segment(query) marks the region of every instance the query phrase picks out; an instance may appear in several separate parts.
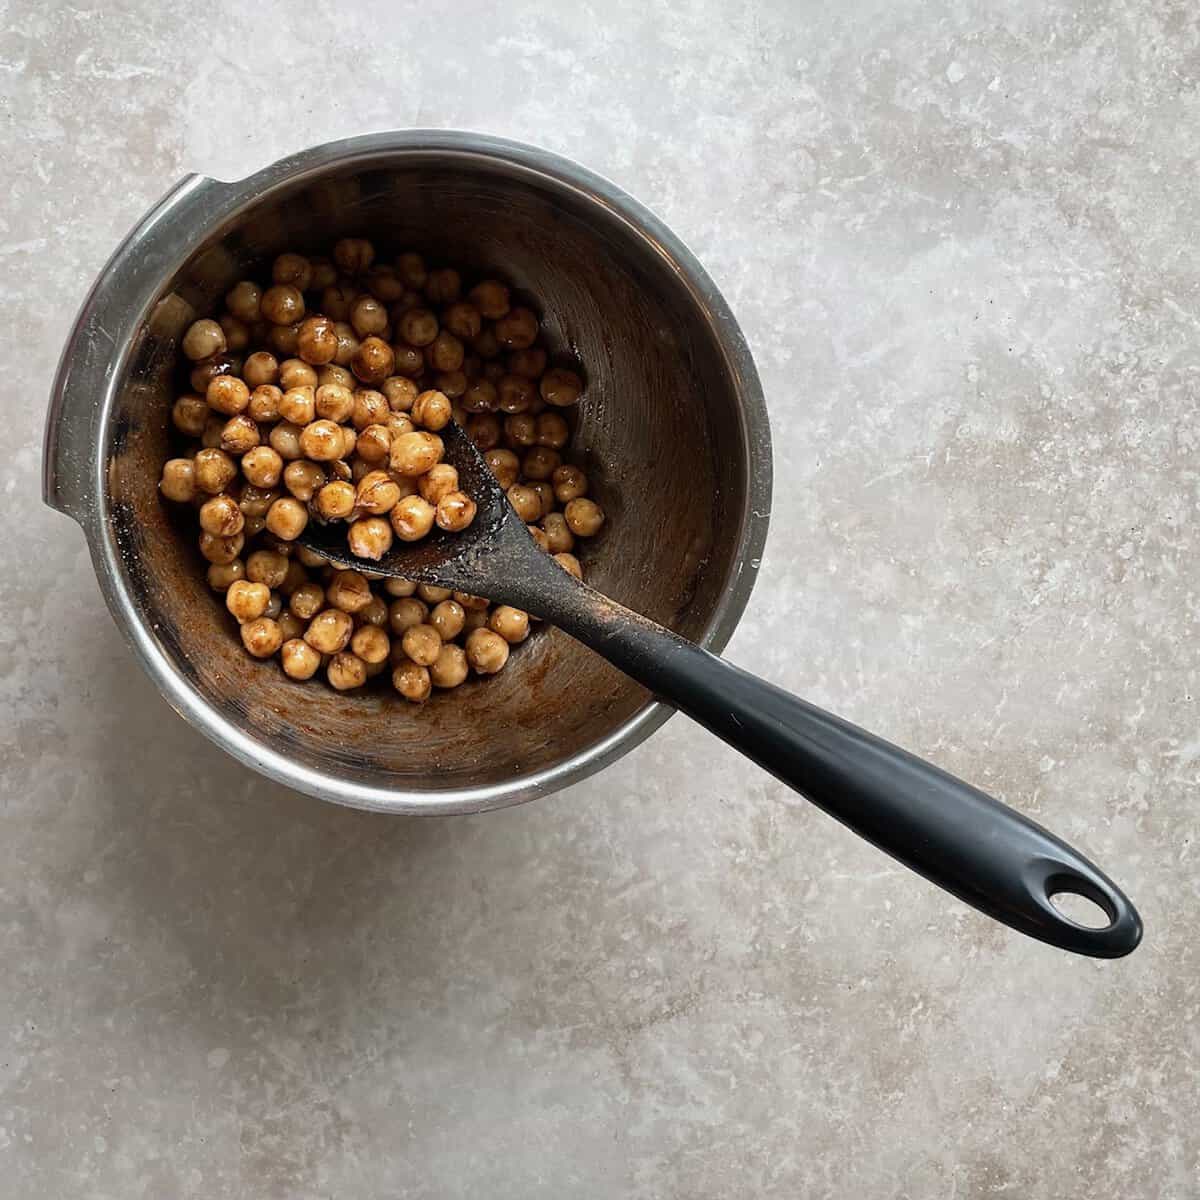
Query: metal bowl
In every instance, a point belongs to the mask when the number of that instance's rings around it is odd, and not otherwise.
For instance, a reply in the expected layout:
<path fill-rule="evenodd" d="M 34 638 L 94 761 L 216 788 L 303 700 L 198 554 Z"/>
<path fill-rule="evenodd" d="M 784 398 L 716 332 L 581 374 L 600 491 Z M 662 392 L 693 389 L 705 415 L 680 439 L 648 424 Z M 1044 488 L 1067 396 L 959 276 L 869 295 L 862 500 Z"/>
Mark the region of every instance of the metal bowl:
<path fill-rule="evenodd" d="M 610 516 L 608 531 L 587 549 L 588 580 L 609 595 L 717 651 L 724 647 L 748 600 L 766 533 L 771 489 L 770 435 L 761 389 L 747 346 L 722 296 L 689 251 L 651 213 L 607 181 L 556 155 L 517 143 L 467 133 L 413 131 L 372 135 L 318 146 L 232 184 L 195 176 L 183 179 L 130 233 L 96 281 L 73 328 L 55 381 L 46 434 L 44 498 L 82 524 L 109 608 L 149 674 L 171 706 L 226 751 L 277 781 L 334 802 L 397 813 L 473 812 L 531 799 L 589 775 L 638 744 L 671 715 L 637 686 L 558 630 L 544 630 L 519 649 L 504 672 L 415 707 L 383 691 L 351 696 L 292 680 L 244 654 L 222 605 L 207 588 L 193 544 L 174 527 L 155 487 L 169 443 L 168 415 L 179 334 L 196 315 L 210 310 L 231 283 L 284 248 L 322 250 L 339 236 L 364 233 L 390 252 L 412 245 L 438 258 L 500 274 L 544 312 L 551 349 L 580 359 L 589 379 L 574 444 Z"/>

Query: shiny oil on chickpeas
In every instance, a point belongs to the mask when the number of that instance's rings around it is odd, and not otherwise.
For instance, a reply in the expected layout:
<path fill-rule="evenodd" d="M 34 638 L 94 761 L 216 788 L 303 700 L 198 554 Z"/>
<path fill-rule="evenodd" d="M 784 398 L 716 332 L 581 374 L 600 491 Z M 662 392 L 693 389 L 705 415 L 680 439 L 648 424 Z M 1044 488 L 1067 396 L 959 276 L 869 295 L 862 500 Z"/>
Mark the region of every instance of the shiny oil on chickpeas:
<path fill-rule="evenodd" d="M 562 414 L 584 394 L 584 373 L 571 364 L 550 359 L 534 306 L 515 302 L 506 284 L 494 278 L 470 279 L 409 249 L 391 257 L 363 237 L 342 238 L 325 259 L 283 250 L 264 276 L 235 280 L 224 293 L 224 310 L 192 320 L 180 337 L 183 387 L 168 420 L 177 441 L 161 472 L 160 495 L 195 512 L 209 587 L 221 597 L 249 655 L 278 659 L 284 674 L 295 681 L 321 677 L 337 690 L 352 691 L 389 672 L 395 692 L 414 703 L 497 671 L 531 631 L 528 613 L 445 587 L 332 568 L 322 555 L 295 544 L 311 521 L 341 524 L 350 554 L 376 561 L 398 541 L 417 542 L 434 530 L 462 531 L 476 518 L 476 498 L 462 487 L 439 434 L 454 420 L 464 427 L 537 544 L 571 574 L 583 575 L 575 550 L 602 531 L 606 519 L 584 471 L 570 459 L 571 427 Z"/>

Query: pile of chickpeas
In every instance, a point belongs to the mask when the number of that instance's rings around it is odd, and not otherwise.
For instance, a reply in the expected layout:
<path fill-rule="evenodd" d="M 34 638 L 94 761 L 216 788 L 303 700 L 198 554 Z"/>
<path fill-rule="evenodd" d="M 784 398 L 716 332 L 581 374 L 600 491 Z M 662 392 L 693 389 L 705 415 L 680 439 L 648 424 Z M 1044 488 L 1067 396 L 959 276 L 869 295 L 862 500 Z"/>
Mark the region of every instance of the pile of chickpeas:
<path fill-rule="evenodd" d="M 332 260 L 285 252 L 274 260 L 270 285 L 242 279 L 226 294 L 223 314 L 191 323 L 182 339 L 189 384 L 172 405 L 172 424 L 187 446 L 164 464 L 159 488 L 164 498 L 196 510 L 209 586 L 223 596 L 247 653 L 258 659 L 277 658 L 290 678 L 308 680 L 322 670 L 334 689 L 351 690 L 390 670 L 395 691 L 414 702 L 505 667 L 511 647 L 529 637 L 531 618 L 523 611 L 450 589 L 334 568 L 320 555 L 294 543 L 311 521 L 344 523 L 351 554 L 377 562 L 396 541 L 416 542 L 433 530 L 464 531 L 476 516 L 476 502 L 460 489 L 456 468 L 444 461 L 440 432 L 454 419 L 466 429 L 538 545 L 581 580 L 576 540 L 597 535 L 606 521 L 582 469 L 563 460 L 571 432 L 562 412 L 579 401 L 584 381 L 573 367 L 550 365 L 534 311 L 514 301 L 505 283 L 486 277 L 468 288 L 454 267 L 429 268 L 415 251 L 381 263 L 368 240 L 348 237 L 335 243 Z"/>

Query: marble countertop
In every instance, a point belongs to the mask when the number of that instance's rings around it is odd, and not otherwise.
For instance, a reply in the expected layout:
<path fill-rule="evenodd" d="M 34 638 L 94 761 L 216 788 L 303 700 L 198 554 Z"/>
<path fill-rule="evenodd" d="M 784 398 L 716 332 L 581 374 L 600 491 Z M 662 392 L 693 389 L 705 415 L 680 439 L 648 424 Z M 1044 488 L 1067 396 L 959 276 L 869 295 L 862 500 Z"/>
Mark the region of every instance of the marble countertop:
<path fill-rule="evenodd" d="M 15 0 L 0 10 L 0 279 L 6 319 L 0 652 L 0 1167 L 5 1197 L 22 1198 L 614 1197 L 1183 1198 L 1200 1194 L 1200 889 L 1197 865 L 1197 387 L 1200 382 L 1200 144 L 1200 17 L 1173 0 L 897 0 L 454 4 L 325 3 L 50 5 Z M 372 129 L 416 125 L 471 128 L 540 143 L 587 163 L 649 204 L 693 247 L 731 301 L 757 357 L 772 414 L 778 487 L 761 579 L 729 657 L 965 775 L 1078 843 L 1128 887 L 1148 925 L 1143 948 L 1116 964 L 1075 959 L 1006 931 L 905 872 L 680 717 L 604 774 L 546 801 L 480 818 L 408 821 L 340 810 L 271 785 L 222 756 L 168 710 L 132 660 L 102 604 L 79 529 L 39 503 L 40 442 L 49 382 L 74 310 L 115 244 L 148 205 L 187 170 L 235 178 L 299 147 Z"/>

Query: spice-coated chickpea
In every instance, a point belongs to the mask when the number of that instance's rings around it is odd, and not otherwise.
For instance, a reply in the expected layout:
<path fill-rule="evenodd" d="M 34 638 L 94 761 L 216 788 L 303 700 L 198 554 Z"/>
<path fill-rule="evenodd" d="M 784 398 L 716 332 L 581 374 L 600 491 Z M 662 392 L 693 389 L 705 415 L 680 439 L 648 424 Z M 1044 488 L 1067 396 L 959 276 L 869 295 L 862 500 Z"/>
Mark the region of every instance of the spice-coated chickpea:
<path fill-rule="evenodd" d="M 277 326 L 290 326 L 302 321 L 305 315 L 305 304 L 303 296 L 299 289 L 289 284 L 272 286 L 263 295 L 261 301 L 261 314 L 264 319 Z"/>
<path fill-rule="evenodd" d="M 353 620 L 349 614 L 339 609 L 328 608 L 322 611 L 312 618 L 303 636 L 305 641 L 314 649 L 323 654 L 332 654 L 344 650 L 348 644 L 353 633 Z"/>
<path fill-rule="evenodd" d="M 240 556 L 245 544 L 244 534 L 240 532 L 231 536 L 214 535 L 206 531 L 200 533 L 199 546 L 202 556 L 211 563 L 223 565 L 231 563 Z"/>
<path fill-rule="evenodd" d="M 294 639 L 300 639 L 305 627 L 306 623 L 291 613 L 284 610 L 278 617 L 274 618 L 279 626 L 283 644 L 281 648 L 281 655 L 288 642 Z"/>
<path fill-rule="evenodd" d="M 362 341 L 351 361 L 350 366 L 356 377 L 366 383 L 376 383 L 381 382 L 393 373 L 395 361 L 394 355 L 388 343 L 377 337 L 369 337 Z"/>
<path fill-rule="evenodd" d="M 548 550 L 553 554 L 569 552 L 574 548 L 575 539 L 562 513 L 552 512 L 545 515 L 541 521 L 541 527 L 544 532 Z"/>
<path fill-rule="evenodd" d="M 465 619 L 465 611 L 462 606 L 452 599 L 444 599 L 435 605 L 428 617 L 428 623 L 436 630 L 442 641 L 451 641 L 461 633 Z"/>
<path fill-rule="evenodd" d="M 499 605 L 491 613 L 489 619 L 489 628 L 510 644 L 516 644 L 525 640 L 529 633 L 529 615 L 525 612 L 509 605 Z"/>
<path fill-rule="evenodd" d="M 322 292 L 320 302 L 320 310 L 338 324 L 345 323 L 349 329 L 348 321 L 351 308 L 359 293 L 358 288 L 347 282 L 337 282 L 326 287 Z"/>
<path fill-rule="evenodd" d="M 402 636 L 402 647 L 404 652 L 412 661 L 427 667 L 436 662 L 442 647 L 442 640 L 435 628 L 428 624 L 416 624 L 405 630 Z"/>
<path fill-rule="evenodd" d="M 377 424 L 385 421 L 390 411 L 386 397 L 376 389 L 358 387 L 352 394 L 351 420 L 356 430 L 361 430 L 372 424 Z"/>
<path fill-rule="evenodd" d="M 537 419 L 531 415 L 522 413 L 508 416 L 504 420 L 504 438 L 506 445 L 514 449 L 522 449 L 535 445 L 537 441 Z"/>
<path fill-rule="evenodd" d="M 229 419 L 222 428 L 220 439 L 220 448 L 235 456 L 243 455 L 260 445 L 260 432 L 258 426 L 250 417 L 243 413 Z"/>
<path fill-rule="evenodd" d="M 247 516 L 245 522 L 243 533 L 247 541 L 251 540 L 256 537 L 265 530 L 265 516 L 261 517 L 253 517 Z"/>
<path fill-rule="evenodd" d="M 388 324 L 388 313 L 385 305 L 373 296 L 366 294 L 358 296 L 351 307 L 349 321 L 358 337 L 363 338 L 381 334 Z"/>
<path fill-rule="evenodd" d="M 480 311 L 473 303 L 466 301 L 459 301 L 448 306 L 442 316 L 442 326 L 454 335 L 462 340 L 471 340 L 479 335 L 482 329 L 482 316 Z"/>
<path fill-rule="evenodd" d="M 409 413 L 421 391 L 412 380 L 402 375 L 392 375 L 382 382 L 380 389 L 386 400 L 389 410 L 396 413 Z"/>
<path fill-rule="evenodd" d="M 433 343 L 438 336 L 440 327 L 436 314 L 427 308 L 418 307 L 410 309 L 402 314 L 398 324 L 397 331 L 401 339 L 412 347 L 423 348 Z"/>
<path fill-rule="evenodd" d="M 301 324 L 297 337 L 297 354 L 308 364 L 318 366 L 333 362 L 338 350 L 338 339 L 333 320 L 324 315 L 308 316 Z"/>
<path fill-rule="evenodd" d="M 249 329 L 246 324 L 230 314 L 223 314 L 218 322 L 225 336 L 226 348 L 231 353 L 240 353 L 245 350 L 249 342 Z"/>
<path fill-rule="evenodd" d="M 395 364 L 394 369 L 397 375 L 408 377 L 417 377 L 425 370 L 424 356 L 421 350 L 403 342 L 399 342 L 393 347 Z"/>
<path fill-rule="evenodd" d="M 333 251 L 333 259 L 340 271 L 347 275 L 354 275 L 365 273 L 371 266 L 375 257 L 375 251 L 371 242 L 366 239 L 347 237 L 336 242 Z"/>
<path fill-rule="evenodd" d="M 314 397 L 314 407 L 316 417 L 340 423 L 348 420 L 354 409 L 354 393 L 350 388 L 337 384 L 324 384 L 317 387 Z"/>
<path fill-rule="evenodd" d="M 206 448 L 197 452 L 193 460 L 195 484 L 199 491 L 215 495 L 224 491 L 237 476 L 238 469 L 233 459 L 226 453 L 216 448 Z"/>
<path fill-rule="evenodd" d="M 321 569 L 329 565 L 327 559 L 322 555 L 303 546 L 298 545 L 294 549 L 296 557 L 303 565 L 311 570 Z"/>
<path fill-rule="evenodd" d="M 502 411 L 509 414 L 523 413 L 529 410 L 536 396 L 536 390 L 532 381 L 521 376 L 509 373 L 503 375 L 497 384 L 493 385 L 488 381 L 483 381 L 474 386 L 481 387 L 485 383 L 495 392 L 497 399 L 496 406 Z"/>
<path fill-rule="evenodd" d="M 387 514 L 401 498 L 401 490 L 386 470 L 375 470 L 367 473 L 358 483 L 356 493 L 356 505 L 359 510 L 376 515 Z"/>
<path fill-rule="evenodd" d="M 444 452 L 444 445 L 441 438 L 435 434 L 424 431 L 416 431 L 394 438 L 391 449 L 390 464 L 392 469 L 404 475 L 414 476 L 422 474 L 429 470 L 441 460 Z"/>
<path fill-rule="evenodd" d="M 316 464 L 300 457 L 297 432 L 296 460 L 289 462 L 283 473 L 284 486 L 296 499 L 307 503 L 325 483 L 327 478 L 326 472 Z"/>
<path fill-rule="evenodd" d="M 540 414 L 535 418 L 536 426 L 536 444 L 560 451 L 565 446 L 569 438 L 569 427 L 566 421 L 558 412 L 545 412 Z"/>
<path fill-rule="evenodd" d="M 368 664 L 376 664 L 386 662 L 389 656 L 391 643 L 387 633 L 377 626 L 368 624 L 357 629 L 351 638 L 350 649 L 354 654 Z"/>
<path fill-rule="evenodd" d="M 469 298 L 478 308 L 484 317 L 490 320 L 499 319 L 508 313 L 510 306 L 510 295 L 508 287 L 498 280 L 487 279 L 480 282 L 469 291 Z"/>
<path fill-rule="evenodd" d="M 484 413 L 496 411 L 500 404 L 499 396 L 496 385 L 486 379 L 476 379 L 468 385 L 462 394 L 461 401 L 463 409 L 470 413 Z"/>
<path fill-rule="evenodd" d="M 309 582 L 309 576 L 307 571 L 299 561 L 293 558 L 289 558 L 285 576 L 278 589 L 285 596 L 290 598 L 298 589 Z"/>
<path fill-rule="evenodd" d="M 310 256 L 309 260 L 312 271 L 312 277 L 310 282 L 309 289 L 315 291 L 320 291 L 336 282 L 337 278 L 337 272 L 336 268 L 331 260 L 322 256 Z"/>
<path fill-rule="evenodd" d="M 281 538 L 267 530 L 262 539 L 262 544 L 264 548 L 271 550 L 289 559 L 294 551 L 294 547 L 289 539 Z"/>
<path fill-rule="evenodd" d="M 406 286 L 411 289 L 420 289 L 424 287 L 428 278 L 428 273 L 423 257 L 415 252 L 403 252 L 396 258 L 396 271 Z"/>
<path fill-rule="evenodd" d="M 491 602 L 485 597 L 463 592 L 457 591 L 453 593 L 453 598 L 467 611 L 486 611 Z"/>
<path fill-rule="evenodd" d="M 478 609 L 466 609 L 463 634 L 469 635 L 473 630 L 486 627 L 490 613 L 486 607 Z"/>
<path fill-rule="evenodd" d="M 415 426 L 407 413 L 389 412 L 384 422 L 391 435 L 393 445 L 396 438 L 406 433 L 415 432 Z"/>
<path fill-rule="evenodd" d="M 478 674 L 494 674 L 503 668 L 509 657 L 509 644 L 504 638 L 490 629 L 481 628 L 472 631 L 467 637 L 465 644 L 465 650 L 468 663 Z"/>
<path fill-rule="evenodd" d="M 247 518 L 254 517 L 264 517 L 270 506 L 280 495 L 278 488 L 274 487 L 261 487 L 252 483 L 247 483 L 241 490 L 238 498 L 239 506 Z"/>
<path fill-rule="evenodd" d="M 522 460 L 522 472 L 526 479 L 540 481 L 549 480 L 561 464 L 561 456 L 556 450 L 542 446 L 535 446 L 527 451 Z"/>
<path fill-rule="evenodd" d="M 455 268 L 445 267 L 430 271 L 424 288 L 427 297 L 434 305 L 450 304 L 457 300 L 461 293 L 461 276 Z"/>
<path fill-rule="evenodd" d="M 225 352 L 227 347 L 225 332 L 217 321 L 209 319 L 196 320 L 187 330 L 182 340 L 182 350 L 191 361 L 199 361 Z"/>
<path fill-rule="evenodd" d="M 169 460 L 164 464 L 159 486 L 164 498 L 179 503 L 191 502 L 197 491 L 194 462 L 190 459 L 177 458 Z"/>
<path fill-rule="evenodd" d="M 554 560 L 565 570 L 576 578 L 582 580 L 583 576 L 582 568 L 578 560 L 573 554 L 565 552 L 560 552 L 553 555 Z"/>
<path fill-rule="evenodd" d="M 233 496 L 224 494 L 214 496 L 203 504 L 199 511 L 199 523 L 204 532 L 223 537 L 230 537 L 242 531 L 244 527 L 245 517 Z"/>
<path fill-rule="evenodd" d="M 586 495 L 588 488 L 588 479 L 582 469 L 572 464 L 563 464 L 554 470 L 551 479 L 555 496 L 559 503 L 565 504 L 572 500 Z"/>
<path fill-rule="evenodd" d="M 280 365 L 279 372 L 279 385 L 285 392 L 294 388 L 302 388 L 306 387 L 314 390 L 318 384 L 318 374 L 316 368 L 298 356 L 284 360 Z"/>
<path fill-rule="evenodd" d="M 250 388 L 255 389 L 263 385 L 272 385 L 277 382 L 279 375 L 279 364 L 275 356 L 266 351 L 256 351 L 247 357 L 243 366 L 243 379 Z"/>
<path fill-rule="evenodd" d="M 384 590 L 388 595 L 399 598 L 410 597 L 417 591 L 418 585 L 415 581 L 408 580 L 396 577 L 389 577 L 384 580 Z"/>
<path fill-rule="evenodd" d="M 245 566 L 241 559 L 236 559 L 226 564 L 211 563 L 207 569 L 206 578 L 211 589 L 220 593 L 226 591 L 232 584 L 245 577 Z"/>
<path fill-rule="evenodd" d="M 189 375 L 189 383 L 194 392 L 204 394 L 211 380 L 220 375 L 233 374 L 233 361 L 230 356 L 223 354 L 218 354 L 202 360 L 195 365 Z"/>
<path fill-rule="evenodd" d="M 308 459 L 318 462 L 328 462 L 341 457 L 344 443 L 342 427 L 332 421 L 322 419 L 313 421 L 305 426 L 300 435 L 301 450 Z"/>
<path fill-rule="evenodd" d="M 347 321 L 337 321 L 334 326 L 337 339 L 337 349 L 332 365 L 348 368 L 359 349 L 361 343 L 353 328 Z"/>
<path fill-rule="evenodd" d="M 239 623 L 255 620 L 266 612 L 271 596 L 270 589 L 263 584 L 251 582 L 243 579 L 233 582 L 226 591 L 226 607 Z"/>
<path fill-rule="evenodd" d="M 289 560 L 285 555 L 270 549 L 259 549 L 250 554 L 246 561 L 246 578 L 252 582 L 261 583 L 273 590 L 281 586 L 286 578 Z"/>
<path fill-rule="evenodd" d="M 244 322 L 251 323 L 259 321 L 261 317 L 260 307 L 262 292 L 260 288 L 254 281 L 242 280 L 235 284 L 225 296 L 225 303 L 230 313 Z"/>
<path fill-rule="evenodd" d="M 462 647 L 454 644 L 443 644 L 436 660 L 428 669 L 432 684 L 438 688 L 449 689 L 459 686 L 467 679 L 468 667 L 466 655 Z"/>
<path fill-rule="evenodd" d="M 353 614 L 363 609 L 370 602 L 372 594 L 368 580 L 359 572 L 352 570 L 339 570 L 334 573 L 327 586 L 326 595 L 329 604 L 348 613 Z"/>
<path fill-rule="evenodd" d="M 356 448 L 357 438 L 357 432 L 349 426 L 340 426 L 341 432 L 342 446 L 341 459 L 348 460 L 352 456 Z"/>
<path fill-rule="evenodd" d="M 467 528 L 474 520 L 477 510 L 476 502 L 460 490 L 446 494 L 437 502 L 435 520 L 439 527 L 450 532 L 459 532 Z"/>
<path fill-rule="evenodd" d="M 349 526 L 347 538 L 351 553 L 360 558 L 377 561 L 390 549 L 393 541 L 392 528 L 384 518 L 373 516 L 356 520 Z"/>
<path fill-rule="evenodd" d="M 513 451 L 502 448 L 493 448 L 485 453 L 484 458 L 487 465 L 501 487 L 506 490 L 518 481 L 520 462 L 517 456 Z"/>
<path fill-rule="evenodd" d="M 321 585 L 312 580 L 298 587 L 289 598 L 289 610 L 296 616 L 304 621 L 309 621 L 319 613 L 325 606 L 325 593 Z"/>
<path fill-rule="evenodd" d="M 453 593 L 452 589 L 432 584 L 422 583 L 417 586 L 417 596 L 428 604 L 434 605 L 451 597 Z"/>
<path fill-rule="evenodd" d="M 499 418 L 494 413 L 478 413 L 470 416 L 464 429 L 472 441 L 482 453 L 493 448 L 499 443 L 501 430 Z"/>
<path fill-rule="evenodd" d="M 300 637 L 294 637 L 281 645 L 281 663 L 283 671 L 291 678 L 297 680 L 308 680 L 319 670 L 322 655 Z"/>
<path fill-rule="evenodd" d="M 545 372 L 540 381 L 539 388 L 541 396 L 547 403 L 557 407 L 567 407 L 577 403 L 583 391 L 583 381 L 577 372 L 569 369 L 555 367 Z"/>
<path fill-rule="evenodd" d="M 268 658 L 281 648 L 282 642 L 282 634 L 276 620 L 263 616 L 241 625 L 240 630 L 242 642 L 247 651 L 256 658 Z"/>
<path fill-rule="evenodd" d="M 556 504 L 552 486 L 548 481 L 530 481 L 527 486 L 538 495 L 541 509 L 540 516 L 543 518 L 554 510 Z"/>
<path fill-rule="evenodd" d="M 326 520 L 337 520 L 349 518 L 354 511 L 356 500 L 356 490 L 351 482 L 335 480 L 323 485 L 317 493 L 314 502 L 319 516 Z"/>
<path fill-rule="evenodd" d="M 304 505 L 293 497 L 281 497 L 272 505 L 265 518 L 267 530 L 282 540 L 291 541 L 300 536 L 308 522 L 308 512 Z"/>
<path fill-rule="evenodd" d="M 355 615 L 356 626 L 369 625 L 384 628 L 388 622 L 388 604 L 378 595 L 373 593 L 368 604 Z"/>
<path fill-rule="evenodd" d="M 317 372 L 318 382 L 318 387 L 334 385 L 347 388 L 351 393 L 357 386 L 357 381 L 350 370 L 335 363 L 329 363 L 321 367 Z"/>
<path fill-rule="evenodd" d="M 289 284 L 301 291 L 309 290 L 312 285 L 312 266 L 307 258 L 294 252 L 285 252 L 275 259 L 272 266 L 272 279 L 275 284 Z"/>
<path fill-rule="evenodd" d="M 482 372 L 489 378 L 495 380 L 505 373 L 503 364 L 494 361 L 501 352 L 501 347 L 492 328 L 488 326 L 471 342 L 472 350 L 483 362 Z"/>
<path fill-rule="evenodd" d="M 438 372 L 450 372 L 460 369 L 465 357 L 465 349 L 462 342 L 452 334 L 443 329 L 424 350 L 427 367 Z"/>
<path fill-rule="evenodd" d="M 201 436 L 201 446 L 206 449 L 220 448 L 221 436 L 225 423 L 222 417 L 210 409 Z"/>
<path fill-rule="evenodd" d="M 408 700 L 415 703 L 420 703 L 428 699 L 431 692 L 431 681 L 429 669 L 410 661 L 406 661 L 395 667 L 392 674 L 392 682 L 395 690 Z"/>
<path fill-rule="evenodd" d="M 177 399 L 172 408 L 172 421 L 176 429 L 190 437 L 199 437 L 202 433 L 210 411 L 203 397 L 186 393 Z"/>
<path fill-rule="evenodd" d="M 279 406 L 283 393 L 279 387 L 273 384 L 264 383 L 256 386 L 250 396 L 247 412 L 252 419 L 261 424 L 272 424 L 280 419 Z"/>
<path fill-rule="evenodd" d="M 509 502 L 518 516 L 523 522 L 531 523 L 541 518 L 541 502 L 538 494 L 525 484 L 515 484 L 506 489 L 506 494 Z"/>
<path fill-rule="evenodd" d="M 249 403 L 250 391 L 244 381 L 232 375 L 216 376 L 210 383 L 206 391 L 206 402 L 211 409 L 226 416 L 236 415 L 244 411 Z"/>
<path fill-rule="evenodd" d="M 566 504 L 564 511 L 565 520 L 570 529 L 576 536 L 585 537 L 595 536 L 599 532 L 605 521 L 605 514 L 598 504 L 587 498 L 576 498 Z"/>
<path fill-rule="evenodd" d="M 504 348 L 511 350 L 525 349 L 533 345 L 538 333 L 538 320 L 535 314 L 527 308 L 518 306 L 513 308 L 505 315 L 496 321 L 494 328 L 497 339 Z"/>
<path fill-rule="evenodd" d="M 392 436 L 388 426 L 379 424 L 370 424 L 359 433 L 356 445 L 356 452 L 359 458 L 370 467 L 385 465 L 389 462 Z"/>
<path fill-rule="evenodd" d="M 268 330 L 266 339 L 271 352 L 281 359 L 286 359 L 295 356 L 297 351 L 300 320 L 291 323 L 271 325 Z"/>
<path fill-rule="evenodd" d="M 465 394 L 470 384 L 470 380 L 464 369 L 449 371 L 439 371 L 435 373 L 433 381 L 436 389 L 452 400 L 457 399 Z"/>
<path fill-rule="evenodd" d="M 410 596 L 394 600 L 389 607 L 388 623 L 392 633 L 400 637 L 408 628 L 424 623 L 429 612 L 428 606 L 416 597 Z"/>
<path fill-rule="evenodd" d="M 315 419 L 315 389 L 307 385 L 290 388 L 282 393 L 278 403 L 279 416 L 285 421 L 299 427 L 305 426 Z"/>
<path fill-rule="evenodd" d="M 418 425 L 429 431 L 436 432 L 444 428 L 452 419 L 452 405 L 449 397 L 439 390 L 428 390 L 418 394 L 411 408 L 411 419 Z"/>
<path fill-rule="evenodd" d="M 508 357 L 507 364 L 510 373 L 531 380 L 538 380 L 546 370 L 547 362 L 546 350 L 536 346 L 513 351 Z"/>
<path fill-rule="evenodd" d="M 406 284 L 394 268 L 383 265 L 376 265 L 369 272 L 365 281 L 367 288 L 374 297 L 386 304 L 390 304 L 400 299 L 406 289 Z"/>
<path fill-rule="evenodd" d="M 420 496 L 431 504 L 436 505 L 443 496 L 459 490 L 458 472 L 455 467 L 447 463 L 438 463 L 427 472 L 417 478 L 417 486 Z"/>
<path fill-rule="evenodd" d="M 277 621 L 282 611 L 282 598 L 276 593 L 271 593 L 268 605 L 263 615 L 273 620 Z"/>
<path fill-rule="evenodd" d="M 538 525 L 532 524 L 527 524 L 526 528 L 531 538 L 539 549 L 549 552 L 549 545 L 547 537 L 545 533 Z"/>
<path fill-rule="evenodd" d="M 367 678 L 366 663 L 354 653 L 341 652 L 333 655 L 327 667 L 327 678 L 331 686 L 340 691 L 350 690 L 365 685 Z"/>
<path fill-rule="evenodd" d="M 391 526 L 397 537 L 406 542 L 416 541 L 426 536 L 433 527 L 436 513 L 436 508 L 418 494 L 401 499 L 391 510 L 389 514 Z"/>

